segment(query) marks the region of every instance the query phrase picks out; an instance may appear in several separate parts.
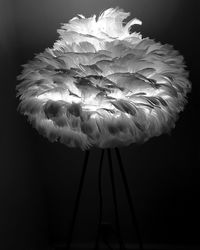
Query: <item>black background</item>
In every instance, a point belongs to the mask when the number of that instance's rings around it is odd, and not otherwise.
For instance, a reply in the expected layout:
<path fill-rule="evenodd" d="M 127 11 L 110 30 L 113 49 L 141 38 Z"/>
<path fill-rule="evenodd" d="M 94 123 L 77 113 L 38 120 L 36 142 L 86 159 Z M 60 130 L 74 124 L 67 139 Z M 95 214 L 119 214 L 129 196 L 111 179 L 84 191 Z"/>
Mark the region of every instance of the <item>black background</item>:
<path fill-rule="evenodd" d="M 88 16 L 99 13 L 106 8 L 118 6 L 132 13 L 130 18 L 137 17 L 143 21 L 143 25 L 136 28 L 145 37 L 149 37 L 161 42 L 171 44 L 183 54 L 189 71 L 193 89 L 189 96 L 187 105 L 170 136 L 164 135 L 152 139 L 143 145 L 139 146 L 133 145 L 120 149 L 127 174 L 132 194 L 135 201 L 135 207 L 144 243 L 150 244 L 185 245 L 196 245 L 200 243 L 199 230 L 200 215 L 199 196 L 200 192 L 199 177 L 199 94 L 198 90 L 199 76 L 199 18 L 200 7 L 197 0 L 137 0 L 133 1 L 123 0 L 114 1 L 108 0 L 95 1 L 61 0 L 0 0 L 0 61 L 1 77 L 0 98 L 1 102 L 0 177 L 0 239 L 0 249 L 46 249 L 47 245 L 64 241 L 72 213 L 84 156 L 84 152 L 78 149 L 70 149 L 59 143 L 51 143 L 40 135 L 31 126 L 24 117 L 16 112 L 18 101 L 15 97 L 16 76 L 20 73 L 22 64 L 33 58 L 34 54 L 41 52 L 47 47 L 51 47 L 58 36 L 56 29 L 60 28 L 60 23 L 66 22 L 78 13 Z M 96 234 L 96 226 L 98 215 L 98 202 L 97 181 L 98 163 L 100 156 L 100 150 L 91 148 L 91 153 L 74 234 L 73 242 L 88 243 L 93 242 Z M 130 221 L 130 216 L 115 158 L 114 159 L 121 223 L 124 239 L 130 243 L 138 243 Z M 108 175 L 107 157 L 104 162 L 103 178 L 104 208 L 104 221 L 114 222 L 113 207 L 111 195 L 111 188 Z"/>

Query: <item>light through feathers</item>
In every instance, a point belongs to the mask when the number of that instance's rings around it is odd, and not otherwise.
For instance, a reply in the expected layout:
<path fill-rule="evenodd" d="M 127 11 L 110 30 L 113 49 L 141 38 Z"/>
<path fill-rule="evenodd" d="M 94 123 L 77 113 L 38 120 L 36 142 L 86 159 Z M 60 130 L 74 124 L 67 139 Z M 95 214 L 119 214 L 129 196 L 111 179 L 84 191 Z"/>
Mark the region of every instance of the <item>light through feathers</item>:
<path fill-rule="evenodd" d="M 179 113 L 183 110 L 187 100 L 187 94 L 191 89 L 191 84 L 188 79 L 188 73 L 185 68 L 183 56 L 169 44 L 162 44 L 151 39 L 142 37 L 140 33 L 135 32 L 131 33 L 135 25 L 142 25 L 141 21 L 135 18 L 127 22 L 123 21 L 131 14 L 117 8 L 106 9 L 99 17 L 94 16 L 87 18 L 82 15 L 78 15 L 58 29 L 59 39 L 54 44 L 52 48 L 48 48 L 42 53 L 36 55 L 34 59 L 23 66 L 23 72 L 18 76 L 17 95 L 20 100 L 19 108 L 20 112 L 27 116 L 32 125 L 43 135 L 53 142 L 58 141 L 70 147 L 80 147 L 83 151 L 93 146 L 102 148 L 124 146 L 133 143 L 143 143 L 152 137 L 167 133 L 174 127 Z"/>

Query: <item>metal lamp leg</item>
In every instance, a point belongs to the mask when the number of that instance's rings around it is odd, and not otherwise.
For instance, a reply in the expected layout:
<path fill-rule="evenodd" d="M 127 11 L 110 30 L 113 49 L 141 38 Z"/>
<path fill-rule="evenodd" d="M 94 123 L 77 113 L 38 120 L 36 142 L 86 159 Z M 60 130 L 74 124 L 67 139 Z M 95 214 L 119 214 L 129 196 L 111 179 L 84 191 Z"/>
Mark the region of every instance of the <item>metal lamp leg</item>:
<path fill-rule="evenodd" d="M 112 187 L 113 198 L 114 204 L 115 213 L 116 227 L 117 234 L 120 246 L 120 250 L 124 250 L 125 248 L 122 238 L 121 234 L 119 218 L 117 202 L 116 191 L 115 183 L 114 178 L 112 162 L 111 154 L 111 150 L 109 149 L 107 149 L 108 154 L 108 158 L 110 171 L 110 175 Z"/>
<path fill-rule="evenodd" d="M 142 240 L 140 233 L 140 232 L 137 220 L 135 213 L 135 211 L 132 198 L 131 195 L 127 180 L 126 173 L 125 175 L 125 170 L 123 166 L 119 150 L 118 148 L 115 148 L 116 153 L 119 164 L 120 170 L 124 185 L 126 193 L 128 200 L 129 205 L 131 213 L 133 226 L 135 227 L 136 232 L 139 243 L 139 248 L 140 250 L 144 250 Z"/>
<path fill-rule="evenodd" d="M 98 250 L 99 248 L 99 241 L 101 226 L 102 221 L 103 205 L 102 187 L 101 179 L 102 177 L 102 170 L 104 153 L 104 149 L 102 149 L 101 157 L 100 160 L 98 176 L 98 182 L 99 198 L 99 215 L 98 228 L 97 235 L 95 243 L 94 250 Z"/>
<path fill-rule="evenodd" d="M 89 156 L 89 152 L 88 149 L 85 153 L 85 156 L 82 170 L 81 177 L 80 181 L 76 198 L 75 202 L 75 206 L 73 211 L 72 222 L 70 226 L 70 228 L 67 243 L 66 250 L 69 250 L 71 245 L 73 233 L 75 222 L 79 205 L 80 201 L 81 192 L 83 187 L 84 179 L 86 171 Z"/>

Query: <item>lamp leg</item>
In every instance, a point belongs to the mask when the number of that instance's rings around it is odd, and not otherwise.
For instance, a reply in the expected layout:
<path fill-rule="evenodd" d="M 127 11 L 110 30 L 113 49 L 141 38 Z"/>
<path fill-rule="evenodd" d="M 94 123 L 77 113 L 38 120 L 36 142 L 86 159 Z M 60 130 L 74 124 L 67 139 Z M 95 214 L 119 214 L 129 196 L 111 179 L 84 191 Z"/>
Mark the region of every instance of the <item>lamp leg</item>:
<path fill-rule="evenodd" d="M 104 153 L 104 149 L 102 149 L 101 157 L 100 160 L 98 176 L 98 181 L 99 197 L 99 215 L 98 228 L 97 235 L 95 243 L 94 250 L 98 250 L 99 248 L 99 244 L 98 246 L 99 240 L 101 227 L 102 219 L 103 203 L 102 186 L 101 180 L 102 176 L 102 169 Z"/>
<path fill-rule="evenodd" d="M 71 245 L 73 233 L 75 222 L 79 205 L 80 201 L 81 191 L 82 191 L 84 179 L 86 171 L 89 156 L 89 152 L 88 149 L 85 153 L 85 156 L 82 170 L 81 177 L 80 181 L 76 198 L 75 202 L 75 206 L 73 212 L 72 221 L 70 227 L 67 243 L 66 250 L 69 250 Z"/>
<path fill-rule="evenodd" d="M 115 148 L 116 153 L 119 164 L 120 170 L 124 185 L 126 192 L 126 193 L 128 200 L 129 205 L 132 217 L 132 221 L 133 225 L 135 228 L 137 236 L 139 243 L 139 249 L 141 250 L 145 249 L 143 247 L 142 239 L 140 234 L 139 227 L 137 221 L 136 215 L 135 214 L 135 210 L 133 205 L 133 201 L 131 195 L 127 180 L 126 173 L 125 175 L 125 170 L 123 166 L 119 150 L 118 148 Z"/>
<path fill-rule="evenodd" d="M 122 238 L 121 234 L 119 218 L 117 202 L 116 191 L 114 178 L 113 171 L 112 161 L 111 154 L 111 150 L 109 149 L 107 149 L 108 155 L 109 167 L 110 171 L 110 175 L 112 187 L 113 199 L 114 203 L 115 215 L 117 234 L 120 246 L 120 250 L 126 249 L 125 248 Z"/>

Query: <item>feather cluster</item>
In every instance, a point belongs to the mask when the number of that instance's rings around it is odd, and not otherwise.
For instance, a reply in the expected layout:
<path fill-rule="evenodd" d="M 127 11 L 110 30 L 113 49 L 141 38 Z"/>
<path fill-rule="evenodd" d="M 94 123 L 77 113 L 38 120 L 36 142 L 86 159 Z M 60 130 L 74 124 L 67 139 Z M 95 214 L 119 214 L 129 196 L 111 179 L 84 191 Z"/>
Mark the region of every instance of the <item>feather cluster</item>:
<path fill-rule="evenodd" d="M 154 136 L 158 136 L 171 130 L 174 126 L 179 114 L 183 109 L 187 101 L 186 96 L 191 89 L 191 84 L 188 79 L 188 73 L 185 69 L 183 57 L 170 45 L 160 43 L 148 38 L 142 38 L 141 34 L 135 32 L 131 33 L 132 25 L 140 25 L 141 21 L 135 18 L 126 23 L 123 22 L 130 14 L 118 8 L 112 8 L 105 10 L 97 19 L 95 15 L 89 18 L 79 15 L 62 26 L 58 31 L 60 35 L 59 40 L 54 43 L 53 48 L 48 48 L 42 53 L 36 55 L 34 59 L 23 66 L 23 70 L 18 79 L 21 83 L 17 85 L 18 96 L 20 100 L 19 109 L 29 120 L 37 130 L 51 141 L 59 141 L 70 147 L 80 147 L 83 151 L 93 146 L 104 148 L 128 145 L 132 143 L 142 143 Z"/>

